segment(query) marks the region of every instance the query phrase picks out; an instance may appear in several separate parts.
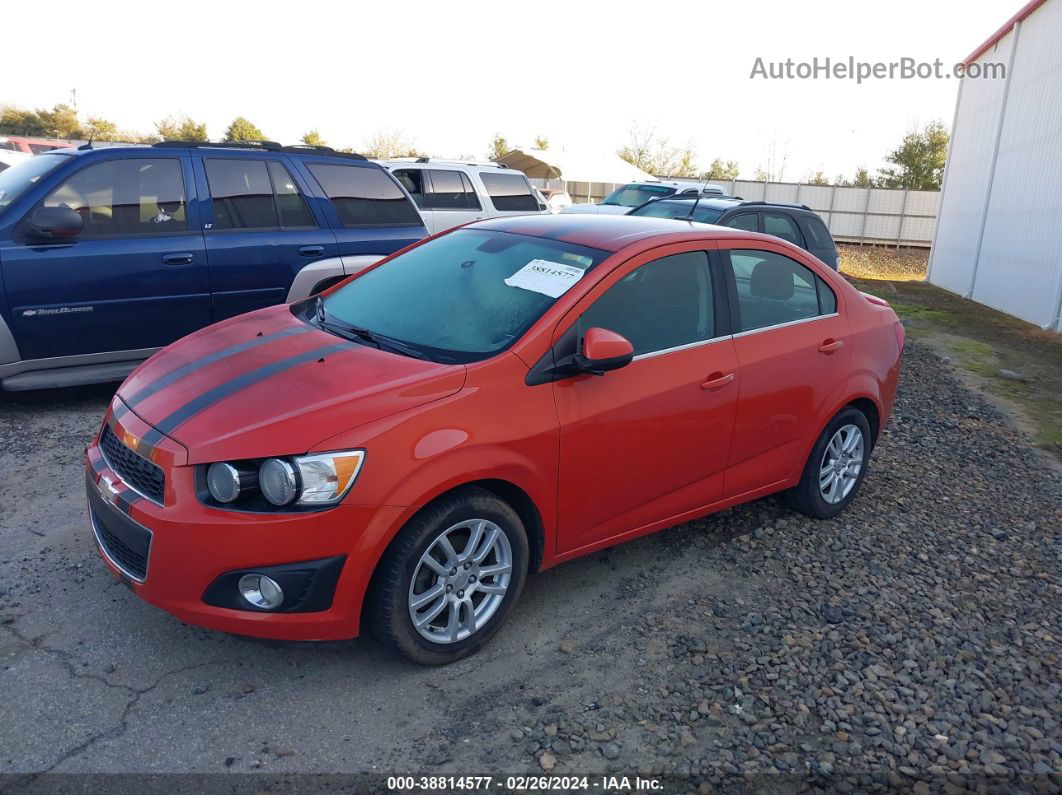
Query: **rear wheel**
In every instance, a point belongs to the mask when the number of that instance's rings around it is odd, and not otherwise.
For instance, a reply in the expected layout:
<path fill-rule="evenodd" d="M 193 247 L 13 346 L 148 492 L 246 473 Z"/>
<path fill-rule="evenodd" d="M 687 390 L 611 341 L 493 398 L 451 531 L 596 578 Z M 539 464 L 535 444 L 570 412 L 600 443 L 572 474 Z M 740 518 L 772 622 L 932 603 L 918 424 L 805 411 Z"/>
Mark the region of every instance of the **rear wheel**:
<path fill-rule="evenodd" d="M 448 496 L 418 514 L 396 537 L 378 568 L 370 594 L 368 617 L 375 636 L 417 663 L 432 665 L 445 664 L 474 653 L 495 634 L 514 606 L 527 576 L 528 544 L 525 530 L 516 512 L 495 494 L 479 488 L 467 488 Z"/>
<path fill-rule="evenodd" d="M 810 454 L 798 485 L 785 493 L 786 499 L 792 507 L 814 518 L 831 518 L 841 513 L 854 498 L 866 474 L 872 447 L 872 439 L 869 423 L 865 415 L 855 407 L 847 407 L 836 415 L 820 436 Z"/>

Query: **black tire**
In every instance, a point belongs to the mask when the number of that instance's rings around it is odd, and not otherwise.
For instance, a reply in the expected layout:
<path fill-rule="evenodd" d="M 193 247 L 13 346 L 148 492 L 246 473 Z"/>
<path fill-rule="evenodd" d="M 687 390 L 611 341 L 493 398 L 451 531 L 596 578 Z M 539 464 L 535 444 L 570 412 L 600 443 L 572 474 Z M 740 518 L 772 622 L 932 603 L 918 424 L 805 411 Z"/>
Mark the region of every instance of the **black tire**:
<path fill-rule="evenodd" d="M 784 498 L 792 508 L 813 518 L 824 519 L 832 518 L 840 514 L 856 496 L 866 475 L 873 446 L 872 434 L 868 420 L 860 410 L 850 406 L 838 413 L 826 427 L 814 446 L 807 460 L 798 485 L 784 492 Z M 848 425 L 854 425 L 861 431 L 863 440 L 862 464 L 854 486 L 839 502 L 831 503 L 824 498 L 819 485 L 820 469 L 828 445 L 838 431 Z"/>
<path fill-rule="evenodd" d="M 449 663 L 475 653 L 498 631 L 514 607 L 526 579 L 529 554 L 527 534 L 522 521 L 510 505 L 491 492 L 477 487 L 465 487 L 442 498 L 425 508 L 406 524 L 389 546 L 374 574 L 368 596 L 366 617 L 369 628 L 376 638 L 414 662 L 424 665 L 440 665 Z M 482 626 L 466 638 L 450 643 L 438 643 L 422 636 L 414 626 L 410 613 L 410 586 L 423 555 L 447 529 L 470 519 L 485 519 L 500 528 L 508 540 L 512 563 L 508 587 L 500 604 Z"/>

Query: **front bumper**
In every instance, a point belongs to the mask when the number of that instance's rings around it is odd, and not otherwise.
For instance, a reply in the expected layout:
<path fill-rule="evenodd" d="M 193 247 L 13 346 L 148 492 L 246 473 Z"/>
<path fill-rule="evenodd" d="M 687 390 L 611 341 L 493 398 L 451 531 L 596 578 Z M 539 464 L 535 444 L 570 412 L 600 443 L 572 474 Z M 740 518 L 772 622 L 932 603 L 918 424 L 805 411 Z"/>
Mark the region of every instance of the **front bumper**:
<path fill-rule="evenodd" d="M 166 471 L 165 499 L 161 505 L 137 493 L 112 470 L 95 440 L 86 453 L 86 482 L 90 519 L 102 559 L 115 576 L 121 578 L 140 598 L 171 613 L 185 623 L 230 633 L 285 640 L 338 640 L 358 636 L 363 598 L 374 567 L 404 515 L 405 509 L 392 506 L 377 507 L 342 504 L 328 511 L 293 514 L 252 514 L 206 507 L 195 496 L 194 467 L 186 464 L 186 451 L 168 437 L 146 453 Z M 269 612 L 223 606 L 240 602 L 224 598 L 233 572 L 296 564 L 320 566 L 331 560 L 325 580 L 310 580 L 316 590 L 291 611 Z M 134 447 L 151 428 L 129 411 L 118 418 L 109 411 L 107 421 L 118 436 Z"/>

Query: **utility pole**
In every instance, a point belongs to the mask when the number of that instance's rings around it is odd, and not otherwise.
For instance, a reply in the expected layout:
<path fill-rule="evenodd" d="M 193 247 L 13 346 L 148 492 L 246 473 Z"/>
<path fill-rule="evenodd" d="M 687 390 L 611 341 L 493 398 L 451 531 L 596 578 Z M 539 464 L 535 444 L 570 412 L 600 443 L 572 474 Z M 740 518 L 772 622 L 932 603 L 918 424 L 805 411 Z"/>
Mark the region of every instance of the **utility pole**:
<path fill-rule="evenodd" d="M 75 87 L 71 89 L 71 101 L 72 107 L 75 112 L 78 110 L 77 105 L 77 88 Z"/>

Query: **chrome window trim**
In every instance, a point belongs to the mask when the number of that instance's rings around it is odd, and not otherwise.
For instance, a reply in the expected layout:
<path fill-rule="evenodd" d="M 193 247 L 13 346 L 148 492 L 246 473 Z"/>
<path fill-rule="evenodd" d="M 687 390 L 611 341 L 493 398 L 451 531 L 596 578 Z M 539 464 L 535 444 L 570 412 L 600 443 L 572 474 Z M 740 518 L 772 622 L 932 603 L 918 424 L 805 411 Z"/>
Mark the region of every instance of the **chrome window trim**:
<path fill-rule="evenodd" d="M 96 516 L 94 511 L 90 509 L 89 512 L 90 521 L 97 544 L 104 557 L 124 575 L 133 581 L 139 584 L 145 583 L 147 578 L 150 564 L 150 551 L 153 540 L 153 532 L 129 516 L 128 518 L 148 533 L 149 537 L 149 550 L 146 561 L 144 576 L 140 578 L 134 575 L 118 562 L 111 557 L 102 539 L 97 524 Z"/>
<path fill-rule="evenodd" d="M 655 351 L 648 352 L 634 356 L 632 362 L 680 351 L 712 344 L 732 338 L 732 335 L 724 335 L 705 340 L 698 341 Z"/>
<path fill-rule="evenodd" d="M 824 319 L 839 316 L 838 311 L 833 313 L 817 315 L 810 317 L 773 325 L 748 330 L 732 334 L 733 338 L 738 338 L 758 333 Z"/>

